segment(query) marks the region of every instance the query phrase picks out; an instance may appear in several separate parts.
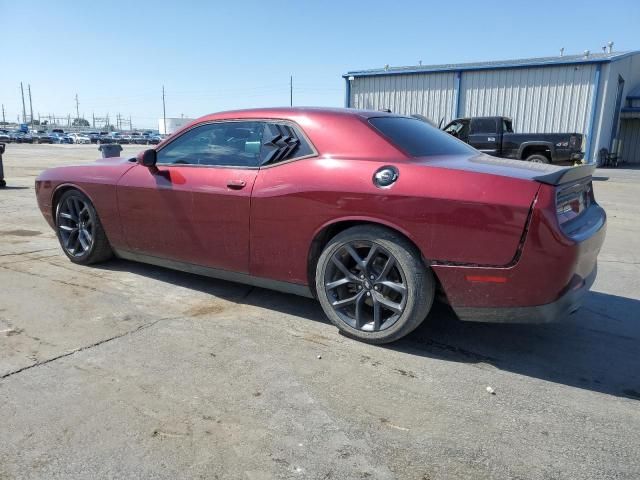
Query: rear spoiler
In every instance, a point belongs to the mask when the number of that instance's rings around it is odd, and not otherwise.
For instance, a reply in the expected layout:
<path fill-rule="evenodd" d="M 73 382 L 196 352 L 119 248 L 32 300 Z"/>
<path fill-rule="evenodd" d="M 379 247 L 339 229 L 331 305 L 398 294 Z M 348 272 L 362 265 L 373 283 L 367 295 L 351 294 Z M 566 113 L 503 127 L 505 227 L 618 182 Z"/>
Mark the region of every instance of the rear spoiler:
<path fill-rule="evenodd" d="M 596 164 L 587 164 L 578 166 L 564 168 L 557 171 L 534 177 L 535 180 L 541 183 L 552 185 L 558 185 L 579 180 L 584 178 L 592 176 L 596 168 Z"/>

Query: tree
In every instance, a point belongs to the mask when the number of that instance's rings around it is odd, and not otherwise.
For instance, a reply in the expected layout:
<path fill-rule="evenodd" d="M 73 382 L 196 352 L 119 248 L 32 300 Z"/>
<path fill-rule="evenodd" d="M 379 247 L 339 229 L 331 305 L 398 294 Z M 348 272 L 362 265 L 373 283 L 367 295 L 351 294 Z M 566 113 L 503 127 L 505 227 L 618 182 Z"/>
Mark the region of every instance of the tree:
<path fill-rule="evenodd" d="M 73 126 L 85 127 L 89 127 L 91 125 L 90 124 L 87 119 L 81 118 L 77 118 L 73 120 L 72 125 Z"/>

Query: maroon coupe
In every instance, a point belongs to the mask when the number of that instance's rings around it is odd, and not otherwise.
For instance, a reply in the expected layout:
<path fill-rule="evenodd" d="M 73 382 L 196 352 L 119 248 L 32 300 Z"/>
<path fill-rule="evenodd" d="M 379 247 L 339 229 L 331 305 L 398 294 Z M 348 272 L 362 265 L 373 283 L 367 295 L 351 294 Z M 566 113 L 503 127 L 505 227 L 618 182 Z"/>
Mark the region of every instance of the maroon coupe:
<path fill-rule="evenodd" d="M 43 215 L 57 233 L 63 251 L 74 263 L 91 264 L 114 256 L 318 298 L 329 319 L 346 334 L 371 343 L 393 342 L 416 328 L 426 317 L 438 293 L 463 320 L 493 322 L 548 322 L 574 312 L 596 277 L 596 260 L 607 230 L 605 212 L 595 201 L 592 188 L 592 165 L 567 168 L 489 157 L 420 120 L 388 113 L 342 109 L 286 108 L 225 112 L 202 117 L 158 145 L 132 159 L 106 158 L 92 164 L 48 169 L 36 179 L 36 196 Z"/>

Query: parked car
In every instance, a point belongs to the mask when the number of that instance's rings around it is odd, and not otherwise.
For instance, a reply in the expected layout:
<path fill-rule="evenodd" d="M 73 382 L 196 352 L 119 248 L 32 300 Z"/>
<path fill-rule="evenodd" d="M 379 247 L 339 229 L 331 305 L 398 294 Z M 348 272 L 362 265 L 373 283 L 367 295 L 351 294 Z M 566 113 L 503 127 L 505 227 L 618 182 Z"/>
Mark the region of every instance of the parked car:
<path fill-rule="evenodd" d="M 96 143 L 99 144 L 105 144 L 114 143 L 113 139 L 110 133 L 108 132 L 100 132 Z"/>
<path fill-rule="evenodd" d="M 462 320 L 496 322 L 545 322 L 565 317 L 577 309 L 596 276 L 596 259 L 605 237 L 606 214 L 595 200 L 592 183 L 593 166 L 565 167 L 538 165 L 488 156 L 418 119 L 385 113 L 342 109 L 285 108 L 227 112 L 201 117 L 157 147 L 140 152 L 135 163 L 126 158 L 105 158 L 91 165 L 56 167 L 43 172 L 36 180 L 37 202 L 45 218 L 55 230 L 64 253 L 76 264 L 93 264 L 114 256 L 318 298 L 327 317 L 347 335 L 372 343 L 392 342 L 416 328 L 427 317 L 437 290 Z"/>
<path fill-rule="evenodd" d="M 88 144 L 92 143 L 90 138 L 89 135 L 81 133 L 73 133 L 68 136 L 72 139 L 72 143 L 77 144 Z"/>
<path fill-rule="evenodd" d="M 100 133 L 98 132 L 90 132 L 87 134 L 90 139 L 90 141 L 93 145 L 94 144 L 98 143 L 100 137 Z"/>
<path fill-rule="evenodd" d="M 480 151 L 492 156 L 522 160 L 540 163 L 557 163 L 581 160 L 583 156 L 582 149 L 583 135 L 576 133 L 514 133 L 512 120 L 507 117 L 482 117 L 462 118 L 454 120 L 445 127 L 444 131 L 469 144 Z"/>
<path fill-rule="evenodd" d="M 73 142 L 72 138 L 69 136 L 63 133 L 52 133 L 51 136 L 52 139 L 52 143 L 59 144 L 72 144 Z"/>
<path fill-rule="evenodd" d="M 146 144 L 141 133 L 137 132 L 132 132 L 130 133 L 125 135 L 125 136 L 129 141 L 129 143 L 134 144 Z"/>
<path fill-rule="evenodd" d="M 19 131 L 18 132 L 17 130 L 10 133 L 10 141 L 16 143 L 33 143 L 33 138 L 30 134 Z"/>
<path fill-rule="evenodd" d="M 11 140 L 10 134 L 8 130 L 0 130 L 0 142 L 9 143 Z"/>
<path fill-rule="evenodd" d="M 111 140 L 111 143 L 126 144 L 130 143 L 127 137 L 126 139 L 125 136 L 118 132 L 112 132 L 109 136 Z"/>
<path fill-rule="evenodd" d="M 32 133 L 33 143 L 47 143 L 49 144 L 54 143 L 54 140 L 51 134 L 50 134 L 45 130 L 39 130 L 37 131 Z"/>
<path fill-rule="evenodd" d="M 151 134 L 143 134 L 142 139 L 143 137 L 144 144 L 149 145 L 156 145 L 160 143 L 161 139 L 159 135 Z"/>

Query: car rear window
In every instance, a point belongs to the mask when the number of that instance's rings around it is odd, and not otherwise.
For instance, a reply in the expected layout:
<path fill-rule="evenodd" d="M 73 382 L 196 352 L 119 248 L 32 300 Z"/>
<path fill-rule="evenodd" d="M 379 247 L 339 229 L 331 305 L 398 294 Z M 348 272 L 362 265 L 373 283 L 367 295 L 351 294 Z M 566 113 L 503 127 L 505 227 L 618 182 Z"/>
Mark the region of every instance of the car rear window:
<path fill-rule="evenodd" d="M 417 119 L 402 117 L 376 117 L 369 120 L 372 126 L 385 136 L 396 146 L 413 157 L 444 155 L 454 155 L 475 153 L 475 150 L 462 142 L 430 125 Z"/>

